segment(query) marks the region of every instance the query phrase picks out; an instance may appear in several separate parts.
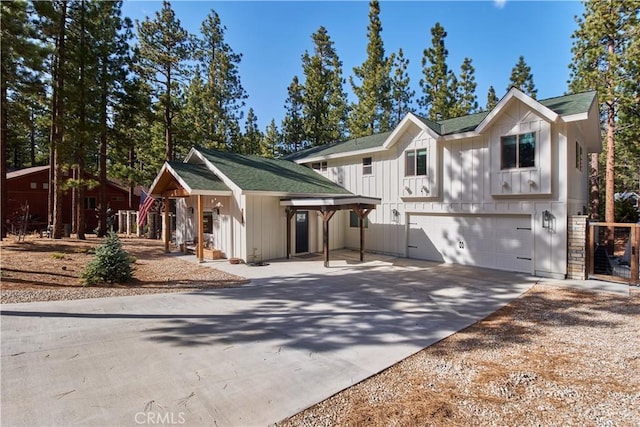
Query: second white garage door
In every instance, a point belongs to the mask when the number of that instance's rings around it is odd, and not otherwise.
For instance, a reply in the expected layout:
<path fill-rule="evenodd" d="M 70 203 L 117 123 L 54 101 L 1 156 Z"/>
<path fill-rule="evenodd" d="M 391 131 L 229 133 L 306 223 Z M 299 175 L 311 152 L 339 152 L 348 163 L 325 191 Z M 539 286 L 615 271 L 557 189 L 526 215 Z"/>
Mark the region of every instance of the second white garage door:
<path fill-rule="evenodd" d="M 533 234 L 531 228 L 531 217 L 527 215 L 462 215 L 458 216 L 440 215 L 416 215 L 409 215 L 408 256 L 412 258 L 476 266 L 503 270 L 533 273 Z"/>

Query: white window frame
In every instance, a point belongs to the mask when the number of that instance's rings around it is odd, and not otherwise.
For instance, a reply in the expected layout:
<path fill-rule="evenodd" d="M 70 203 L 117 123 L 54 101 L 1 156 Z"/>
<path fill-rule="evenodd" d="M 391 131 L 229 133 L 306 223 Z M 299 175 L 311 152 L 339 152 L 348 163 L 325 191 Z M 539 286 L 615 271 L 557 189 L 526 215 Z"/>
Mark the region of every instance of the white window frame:
<path fill-rule="evenodd" d="M 373 173 L 373 161 L 372 157 L 364 157 L 362 160 L 362 171 L 363 175 L 372 175 Z"/>
<path fill-rule="evenodd" d="M 499 145 L 500 155 L 500 170 L 530 169 L 536 168 L 536 152 L 539 140 L 537 132 L 533 131 L 531 132 L 526 132 L 515 134 L 510 134 L 501 136 Z M 520 139 L 525 135 L 529 135 L 529 134 L 533 135 L 534 139 L 534 146 L 533 165 L 529 166 L 520 166 Z M 515 161 L 515 165 L 512 167 L 505 167 L 503 155 L 504 153 L 503 149 L 504 145 L 503 143 L 506 138 L 512 138 L 515 137 L 516 156 Z"/>
<path fill-rule="evenodd" d="M 428 152 L 427 148 L 415 148 L 417 149 L 406 150 L 404 155 L 405 169 L 405 177 L 420 176 L 427 176 L 428 164 Z M 419 154 L 424 153 L 424 173 L 418 173 L 418 162 Z M 413 163 L 411 169 L 410 171 L 408 167 L 409 163 L 409 155 L 413 152 Z"/>

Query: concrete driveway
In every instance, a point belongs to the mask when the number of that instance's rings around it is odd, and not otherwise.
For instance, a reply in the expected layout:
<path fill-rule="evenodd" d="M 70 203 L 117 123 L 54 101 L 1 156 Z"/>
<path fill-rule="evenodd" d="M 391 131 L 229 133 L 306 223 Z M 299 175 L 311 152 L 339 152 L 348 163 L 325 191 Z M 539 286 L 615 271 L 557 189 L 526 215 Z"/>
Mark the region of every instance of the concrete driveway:
<path fill-rule="evenodd" d="M 378 256 L 371 262 L 332 261 L 330 269 L 324 269 L 318 260 L 296 260 L 276 262 L 262 268 L 213 262 L 208 264 L 252 279 L 252 283 L 239 288 L 115 298 L 3 305 L 1 321 L 1 425 L 123 425 L 268 425 L 283 419 L 366 378 L 445 337 L 480 320 L 530 288 L 537 279 L 521 275 L 466 267 L 442 265 Z"/>

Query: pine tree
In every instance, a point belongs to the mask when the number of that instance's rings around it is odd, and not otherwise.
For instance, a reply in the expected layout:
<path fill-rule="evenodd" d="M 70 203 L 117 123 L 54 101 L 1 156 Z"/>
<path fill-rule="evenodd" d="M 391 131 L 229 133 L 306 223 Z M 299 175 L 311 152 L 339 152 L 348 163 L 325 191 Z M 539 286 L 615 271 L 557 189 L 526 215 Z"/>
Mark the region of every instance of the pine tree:
<path fill-rule="evenodd" d="M 446 61 L 447 60 L 448 52 L 445 47 L 446 32 L 439 22 L 431 29 L 432 41 L 432 46 L 423 52 L 422 65 L 424 78 L 420 80 L 420 86 L 422 89 L 424 96 L 418 100 L 418 104 L 424 111 L 428 111 L 428 117 L 432 120 L 437 121 L 451 117 L 451 110 L 453 102 L 455 98 L 455 92 L 451 90 L 454 83 L 453 75 L 448 68 Z"/>
<path fill-rule="evenodd" d="M 257 121 L 258 119 L 254 112 L 253 108 L 249 108 L 246 119 L 243 140 L 243 149 L 240 153 L 252 155 L 260 155 L 263 151 L 262 143 L 263 137 L 262 133 L 258 127 Z"/>
<path fill-rule="evenodd" d="M 488 111 L 492 110 L 497 104 L 499 101 L 494 88 L 493 86 L 490 86 L 488 90 L 487 97 L 487 101 L 486 105 L 485 110 Z"/>
<path fill-rule="evenodd" d="M 289 154 L 300 150 L 306 148 L 305 142 L 304 117 L 303 112 L 304 106 L 303 91 L 303 87 L 299 82 L 298 77 L 294 76 L 292 82 L 287 89 L 288 93 L 288 97 L 285 102 L 286 115 L 283 120 L 282 125 L 283 150 L 282 154 Z"/>
<path fill-rule="evenodd" d="M 412 105 L 415 92 L 410 86 L 410 78 L 408 72 L 409 59 L 405 57 L 401 47 L 396 55 L 392 55 L 393 67 L 393 75 L 391 83 L 392 105 L 392 115 L 390 124 L 393 128 L 402 120 L 407 113 L 415 111 Z"/>
<path fill-rule="evenodd" d="M 358 101 L 351 106 L 351 112 L 349 118 L 349 125 L 350 137 L 359 137 L 387 131 L 390 127 L 391 105 L 391 90 L 390 71 L 392 63 L 390 59 L 385 56 L 383 41 L 381 37 L 382 27 L 379 17 L 380 11 L 380 6 L 377 0 L 370 1 L 368 33 L 367 58 L 361 66 L 353 68 L 354 76 L 349 79 L 354 93 Z M 362 82 L 359 86 L 356 81 Z"/>
<path fill-rule="evenodd" d="M 270 123 L 267 127 L 265 131 L 263 142 L 263 151 L 261 154 L 265 157 L 272 158 L 281 156 L 283 153 L 282 137 L 277 127 L 274 119 L 272 119 Z"/>
<path fill-rule="evenodd" d="M 164 127 L 165 143 L 165 159 L 169 161 L 173 160 L 175 149 L 173 142 L 173 119 L 176 112 L 174 108 L 175 104 L 176 93 L 180 91 L 180 81 L 188 76 L 189 70 L 186 62 L 192 58 L 192 37 L 181 25 L 180 20 L 176 18 L 169 2 L 165 0 L 160 12 L 156 12 L 154 20 L 147 18 L 142 22 L 137 22 L 139 58 L 138 70 L 155 90 L 162 110 Z"/>
<path fill-rule="evenodd" d="M 227 148 L 230 144 L 230 128 L 233 122 L 238 122 L 242 117 L 242 112 L 247 94 L 242 86 L 238 67 L 243 55 L 235 53 L 229 44 L 224 39 L 226 28 L 222 25 L 219 15 L 212 10 L 201 25 L 202 38 L 197 41 L 196 56 L 206 74 L 205 85 L 201 95 L 208 120 L 207 125 L 206 138 L 198 144 L 218 148 Z"/>
<path fill-rule="evenodd" d="M 312 55 L 306 50 L 302 57 L 303 69 L 305 80 L 302 93 L 305 136 L 312 146 L 322 145 L 342 140 L 345 134 L 346 129 L 347 109 L 346 94 L 343 89 L 344 80 L 342 76 L 341 63 L 325 27 L 321 27 L 311 36 L 315 47 Z"/>
<path fill-rule="evenodd" d="M 452 117 L 462 116 L 477 112 L 478 108 L 477 95 L 476 97 L 475 91 L 477 86 L 474 75 L 475 71 L 470 58 L 465 58 L 461 67 L 460 78 L 456 82 L 456 102 L 451 111 Z"/>
<path fill-rule="evenodd" d="M 209 129 L 210 121 L 210 117 L 208 113 L 208 101 L 205 95 L 205 83 L 202 77 L 199 66 L 196 66 L 194 73 L 185 92 L 184 106 L 178 119 L 176 125 L 178 129 L 178 133 L 188 146 L 195 146 L 214 147 L 216 146 L 209 137 L 210 135 Z"/>
<path fill-rule="evenodd" d="M 507 92 L 512 86 L 517 88 L 534 99 L 536 99 L 537 93 L 533 80 L 533 76 L 531 72 L 531 69 L 526 63 L 523 56 L 520 56 L 518 61 L 512 70 L 510 78 L 510 83 L 507 88 Z"/>
<path fill-rule="evenodd" d="M 578 28 L 573 34 L 573 60 L 569 66 L 571 71 L 570 90 L 576 92 L 592 89 L 597 90 L 606 131 L 605 206 L 605 222 L 614 222 L 615 216 L 615 202 L 614 204 L 616 153 L 618 144 L 636 146 L 638 142 L 631 134 L 632 141 L 619 140 L 625 134 L 618 131 L 637 124 L 638 120 L 633 110 L 638 106 L 638 83 L 640 79 L 638 39 L 640 32 L 639 18 L 640 8 L 637 2 L 621 0 L 612 0 L 607 2 L 588 0 L 585 4 L 585 13 L 577 18 Z M 591 216 L 596 217 L 599 210 L 598 164 L 597 157 L 593 154 L 592 161 L 591 188 Z M 608 240 L 612 242 L 612 236 L 608 236 Z"/>
<path fill-rule="evenodd" d="M 25 86 L 30 86 L 35 89 L 36 95 L 40 90 L 37 85 L 38 77 L 37 73 L 43 68 L 43 58 L 46 51 L 36 42 L 37 34 L 36 30 L 30 19 L 30 12 L 26 1 L 17 0 L 6 2 L 0 2 L 0 21 L 1 33 L 0 54 L 1 59 L 0 68 L 0 231 L 0 240 L 6 236 L 7 202 L 7 195 L 6 174 L 8 161 L 7 152 L 10 137 L 9 130 L 9 122 L 21 122 L 28 125 L 29 121 L 18 120 L 21 112 L 14 110 L 18 106 L 26 106 L 22 103 L 16 104 L 17 99 L 12 100 L 9 94 L 25 94 Z M 30 110 L 26 115 L 27 120 L 34 110 Z"/>

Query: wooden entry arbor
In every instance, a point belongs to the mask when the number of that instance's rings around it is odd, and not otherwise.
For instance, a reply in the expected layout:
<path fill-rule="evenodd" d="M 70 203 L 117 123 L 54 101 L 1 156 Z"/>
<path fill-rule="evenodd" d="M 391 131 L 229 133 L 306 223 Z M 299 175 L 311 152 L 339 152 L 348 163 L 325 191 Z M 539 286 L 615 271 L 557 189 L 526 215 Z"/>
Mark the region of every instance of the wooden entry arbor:
<path fill-rule="evenodd" d="M 360 261 L 364 260 L 365 235 L 364 232 L 364 221 L 373 209 L 381 203 L 381 199 L 361 196 L 344 196 L 346 197 L 314 198 L 294 198 L 284 199 L 280 201 L 280 206 L 286 206 L 286 243 L 287 241 L 286 256 L 289 260 L 291 253 L 291 221 L 297 211 L 307 210 L 320 212 L 323 222 L 323 247 L 324 267 L 329 267 L 329 222 L 336 212 L 340 210 L 352 210 L 358 217 L 360 240 Z"/>

